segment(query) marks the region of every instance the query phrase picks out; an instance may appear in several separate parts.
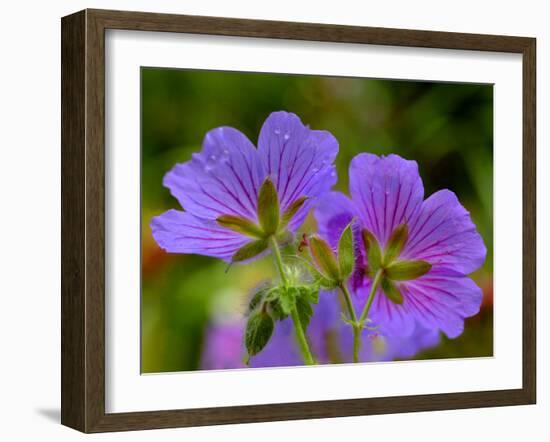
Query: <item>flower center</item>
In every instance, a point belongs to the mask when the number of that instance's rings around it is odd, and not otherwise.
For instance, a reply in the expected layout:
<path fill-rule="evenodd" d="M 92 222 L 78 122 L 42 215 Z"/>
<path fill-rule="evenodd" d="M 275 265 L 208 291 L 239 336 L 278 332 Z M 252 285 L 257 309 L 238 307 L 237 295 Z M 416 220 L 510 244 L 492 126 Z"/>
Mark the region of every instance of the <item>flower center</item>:
<path fill-rule="evenodd" d="M 403 304 L 403 297 L 399 287 L 400 282 L 413 280 L 419 278 L 430 271 L 432 265 L 426 261 L 420 260 L 409 260 L 399 259 L 402 252 L 409 238 L 408 226 L 405 224 L 401 224 L 394 229 L 386 245 L 385 249 L 382 249 L 377 239 L 371 232 L 366 229 L 362 229 L 362 238 L 367 257 L 367 268 L 366 273 L 368 277 L 374 280 L 376 275 L 381 271 L 382 277 L 380 285 L 385 295 L 393 302 L 397 304 Z"/>

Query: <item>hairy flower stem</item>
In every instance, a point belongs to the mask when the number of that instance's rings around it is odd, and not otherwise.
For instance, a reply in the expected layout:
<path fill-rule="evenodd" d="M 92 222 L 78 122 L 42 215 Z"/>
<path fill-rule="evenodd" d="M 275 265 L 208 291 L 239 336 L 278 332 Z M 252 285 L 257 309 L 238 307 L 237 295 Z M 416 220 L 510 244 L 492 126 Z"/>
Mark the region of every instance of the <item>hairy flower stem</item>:
<path fill-rule="evenodd" d="M 359 359 L 359 351 L 361 344 L 361 335 L 362 325 L 357 321 L 357 317 L 352 303 L 351 296 L 347 287 L 346 283 L 342 283 L 339 287 L 343 294 L 352 324 L 354 337 L 353 354 L 353 361 L 358 363 Z"/>
<path fill-rule="evenodd" d="M 360 317 L 359 322 L 362 327 L 367 318 L 369 311 L 383 276 L 383 269 L 379 269 L 375 275 L 367 301 Z"/>
<path fill-rule="evenodd" d="M 279 247 L 275 238 L 271 235 L 270 240 L 270 245 L 274 255 L 276 264 L 283 284 L 286 286 L 288 283 L 288 281 L 284 267 L 281 253 Z"/>
<path fill-rule="evenodd" d="M 296 336 L 298 343 L 304 362 L 308 365 L 314 365 L 315 361 L 313 357 L 303 328 L 300 319 L 296 306 L 294 306 L 291 311 L 291 315 L 293 322 Z M 288 282 L 280 250 L 276 240 L 273 236 L 270 239 L 270 244 L 281 279 L 282 283 L 286 286 Z"/>
<path fill-rule="evenodd" d="M 303 330 L 297 309 L 295 306 L 291 311 L 291 315 L 294 325 L 295 332 L 296 336 L 304 362 L 308 365 L 315 365 L 315 361 L 311 353 L 304 330 Z"/>

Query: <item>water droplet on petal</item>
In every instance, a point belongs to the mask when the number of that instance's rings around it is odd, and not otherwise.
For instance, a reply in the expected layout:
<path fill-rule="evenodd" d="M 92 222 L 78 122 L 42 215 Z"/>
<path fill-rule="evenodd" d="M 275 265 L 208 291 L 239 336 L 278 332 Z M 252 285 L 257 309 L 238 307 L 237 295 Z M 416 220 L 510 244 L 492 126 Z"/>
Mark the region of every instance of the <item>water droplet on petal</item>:
<path fill-rule="evenodd" d="M 277 128 L 274 130 L 274 132 L 277 136 L 278 135 L 281 133 L 281 130 Z"/>
<path fill-rule="evenodd" d="M 224 149 L 223 152 L 223 154 L 227 156 L 229 155 L 229 151 L 228 149 Z"/>
<path fill-rule="evenodd" d="M 285 133 L 284 136 L 284 140 L 288 140 L 290 138 L 290 134 L 289 133 Z"/>

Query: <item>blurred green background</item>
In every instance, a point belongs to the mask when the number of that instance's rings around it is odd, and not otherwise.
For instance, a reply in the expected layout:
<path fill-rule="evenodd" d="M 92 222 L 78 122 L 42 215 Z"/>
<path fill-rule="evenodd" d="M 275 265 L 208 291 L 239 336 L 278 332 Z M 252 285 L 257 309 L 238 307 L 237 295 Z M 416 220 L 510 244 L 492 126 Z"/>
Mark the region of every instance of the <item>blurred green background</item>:
<path fill-rule="evenodd" d="M 422 353 L 415 358 L 475 357 L 493 355 L 492 257 L 493 157 L 493 89 L 491 85 L 386 80 L 353 78 L 141 68 L 142 122 L 142 373 L 193 370 L 199 367 L 204 335 L 209 321 L 214 317 L 233 318 L 242 314 L 249 291 L 272 273 L 271 262 L 264 259 L 249 266 L 236 266 L 226 275 L 225 264 L 215 259 L 192 255 L 167 254 L 158 247 L 152 238 L 149 225 L 152 217 L 172 208 L 180 208 L 178 203 L 162 185 L 162 177 L 177 163 L 189 160 L 192 153 L 199 150 L 205 133 L 218 126 L 233 126 L 246 134 L 255 145 L 263 121 L 273 111 L 284 110 L 296 113 L 310 128 L 328 130 L 339 140 L 340 150 L 336 163 L 339 178 L 337 189 L 347 192 L 348 166 L 353 156 L 365 151 L 377 154 L 395 153 L 418 162 L 427 196 L 442 188 L 451 188 L 470 212 L 488 248 L 486 264 L 472 276 L 485 293 L 481 313 L 466 321 L 465 332 L 455 340 L 444 339 L 438 347 Z M 314 228 L 314 222 L 309 218 L 307 227 Z"/>

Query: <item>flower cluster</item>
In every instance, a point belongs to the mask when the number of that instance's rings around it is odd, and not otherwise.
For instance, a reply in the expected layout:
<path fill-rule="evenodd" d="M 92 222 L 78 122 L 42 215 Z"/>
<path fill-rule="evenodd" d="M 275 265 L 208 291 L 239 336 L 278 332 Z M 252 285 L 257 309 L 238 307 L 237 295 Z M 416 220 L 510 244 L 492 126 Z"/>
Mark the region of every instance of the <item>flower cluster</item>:
<path fill-rule="evenodd" d="M 451 339 L 463 332 L 465 319 L 478 313 L 482 298 L 482 291 L 468 276 L 485 262 L 486 248 L 468 212 L 450 190 L 441 190 L 426 198 L 417 163 L 394 155 L 384 157 L 363 153 L 352 159 L 349 170 L 349 196 L 331 190 L 337 179 L 334 164 L 339 144 L 329 132 L 308 129 L 295 114 L 278 112 L 270 115 L 261 129 L 257 149 L 240 131 L 227 127 L 214 129 L 205 136 L 202 150 L 186 163 L 178 164 L 165 176 L 164 183 L 185 211 L 171 210 L 152 219 L 151 226 L 155 240 L 167 252 L 200 254 L 234 262 L 245 263 L 271 252 L 279 273 L 279 280 L 268 282 L 253 295 L 244 318 L 232 323 L 213 324 L 207 334 L 202 368 L 233 368 L 241 366 L 270 366 L 361 361 L 389 360 L 411 357 L 420 350 L 437 345 L 441 331 Z M 295 235 L 312 209 L 319 231 Z M 307 257 L 300 256 L 296 249 L 308 248 Z M 280 252 L 283 247 L 295 249 L 285 256 Z"/>

